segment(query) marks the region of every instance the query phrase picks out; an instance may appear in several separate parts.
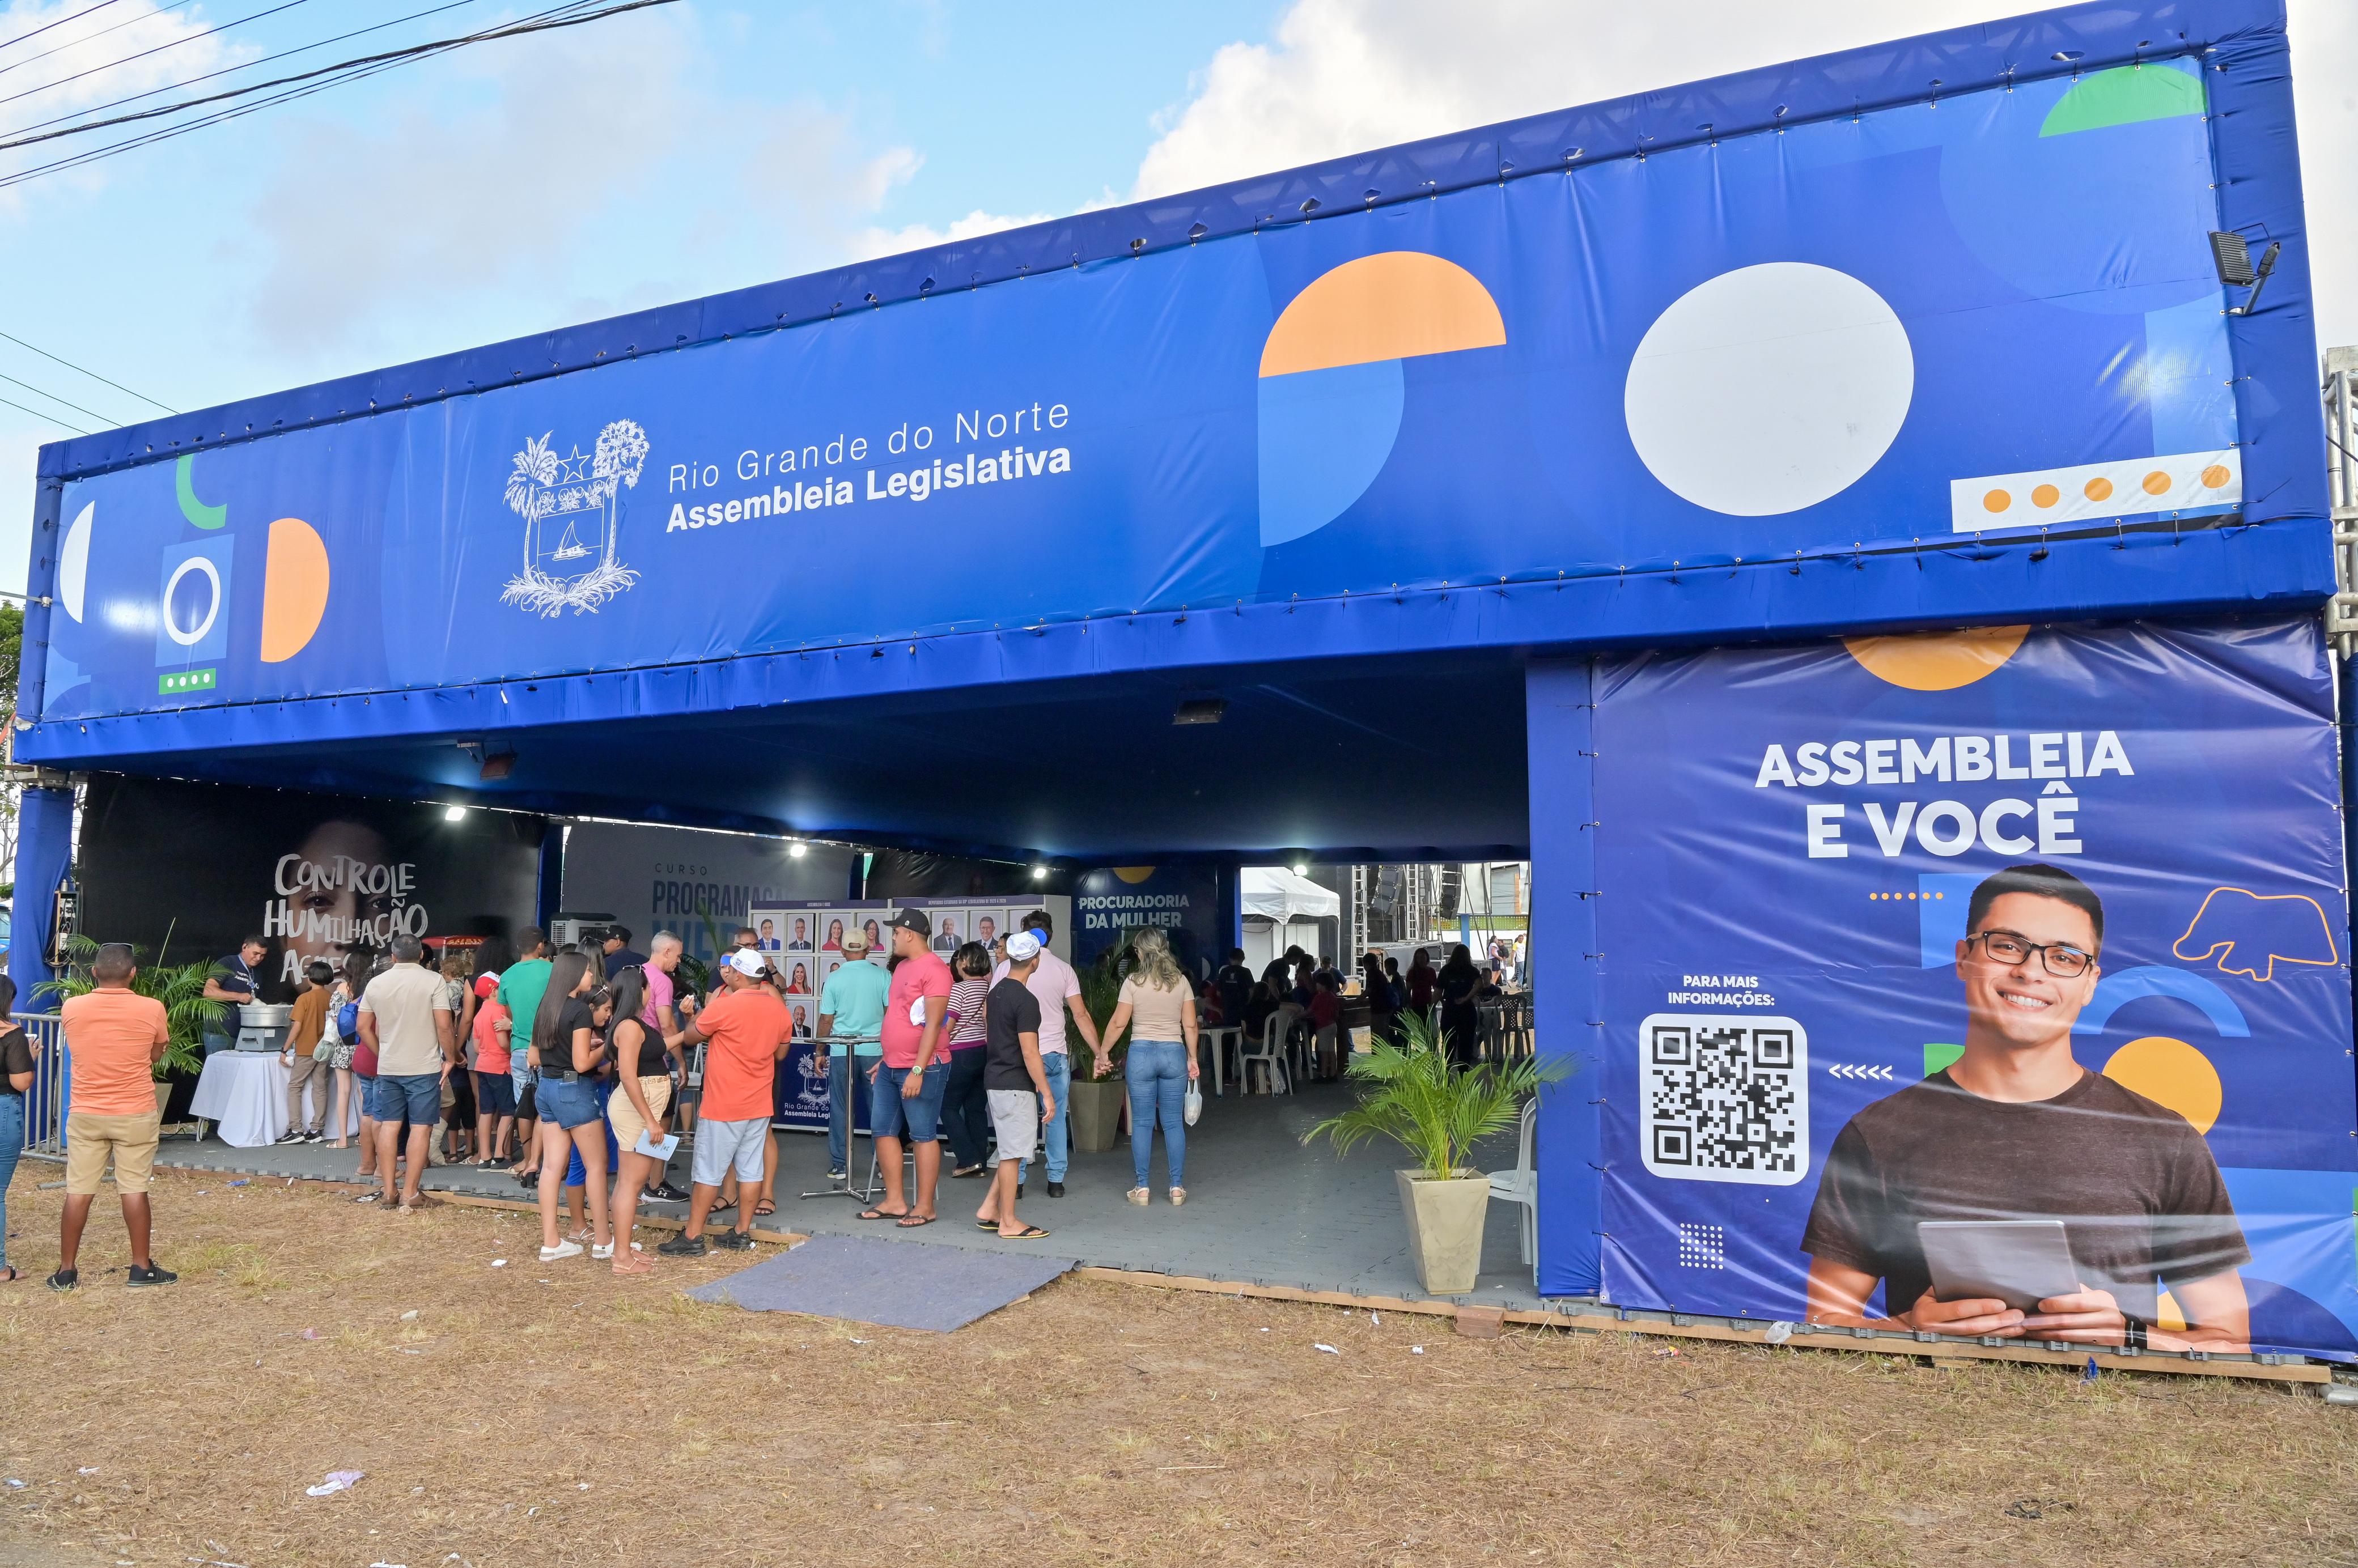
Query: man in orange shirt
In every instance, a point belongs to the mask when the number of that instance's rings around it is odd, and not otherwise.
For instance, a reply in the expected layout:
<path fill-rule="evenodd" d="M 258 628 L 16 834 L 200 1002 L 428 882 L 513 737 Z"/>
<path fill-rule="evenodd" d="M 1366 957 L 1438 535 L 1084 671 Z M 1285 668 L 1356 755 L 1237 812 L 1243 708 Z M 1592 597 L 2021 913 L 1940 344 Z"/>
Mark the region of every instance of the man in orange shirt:
<path fill-rule="evenodd" d="M 130 989 L 135 969 L 128 945 L 109 943 L 99 949 L 92 969 L 95 989 L 63 1002 L 60 1022 L 70 1063 L 66 1192 L 61 1221 L 59 1268 L 47 1281 L 52 1290 L 76 1289 L 78 1251 L 83 1229 L 111 1155 L 133 1256 L 127 1283 L 140 1287 L 172 1283 L 178 1276 L 155 1266 L 150 1252 L 151 1212 L 147 1195 L 161 1121 L 153 1089 L 152 1068 L 163 1056 L 171 1038 L 163 1003 Z"/>
<path fill-rule="evenodd" d="M 704 1228 L 726 1178 L 734 1172 L 740 1195 L 735 1229 L 716 1236 L 716 1244 L 733 1250 L 751 1248 L 756 1194 L 763 1181 L 777 1063 L 787 1055 L 792 1041 L 792 1021 L 785 1005 L 762 981 L 769 968 L 758 949 L 741 947 L 730 953 L 717 968 L 726 989 L 677 1033 L 665 1036 L 666 1045 L 678 1050 L 708 1040 L 702 1099 L 697 1119 L 689 1214 L 682 1233 L 656 1248 L 664 1256 L 689 1257 L 705 1255 Z"/>

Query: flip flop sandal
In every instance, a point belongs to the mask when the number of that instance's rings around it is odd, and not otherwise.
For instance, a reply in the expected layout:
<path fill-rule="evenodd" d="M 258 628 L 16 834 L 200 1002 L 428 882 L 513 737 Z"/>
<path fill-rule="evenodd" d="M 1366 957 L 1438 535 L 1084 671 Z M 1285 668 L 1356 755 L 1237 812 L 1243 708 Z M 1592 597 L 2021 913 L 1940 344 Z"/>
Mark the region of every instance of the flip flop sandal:
<path fill-rule="evenodd" d="M 871 1209 L 860 1213 L 856 1217 L 864 1221 L 899 1220 L 907 1217 L 906 1210 L 897 1214 L 887 1213 L 877 1209 Z"/>
<path fill-rule="evenodd" d="M 1028 1225 L 1025 1229 L 1012 1236 L 1001 1234 L 1001 1239 L 1022 1240 L 1039 1239 L 1046 1238 L 1051 1234 L 1048 1230 L 1034 1225 Z"/>
<path fill-rule="evenodd" d="M 913 1214 L 901 1217 L 897 1223 L 897 1227 L 905 1228 L 917 1228 L 936 1223 L 938 1217 L 918 1217 Z"/>
<path fill-rule="evenodd" d="M 707 1213 L 709 1215 L 720 1215 L 737 1207 L 736 1200 L 717 1200 Z"/>
<path fill-rule="evenodd" d="M 0 1283 L 11 1283 L 19 1281 L 24 1276 L 12 1265 L 0 1271 Z"/>
<path fill-rule="evenodd" d="M 996 1234 L 1000 1228 L 997 1221 L 977 1220 L 976 1228 L 979 1231 Z"/>
<path fill-rule="evenodd" d="M 760 1200 L 752 1212 L 756 1217 L 769 1217 L 776 1213 L 775 1205 L 769 1200 Z"/>

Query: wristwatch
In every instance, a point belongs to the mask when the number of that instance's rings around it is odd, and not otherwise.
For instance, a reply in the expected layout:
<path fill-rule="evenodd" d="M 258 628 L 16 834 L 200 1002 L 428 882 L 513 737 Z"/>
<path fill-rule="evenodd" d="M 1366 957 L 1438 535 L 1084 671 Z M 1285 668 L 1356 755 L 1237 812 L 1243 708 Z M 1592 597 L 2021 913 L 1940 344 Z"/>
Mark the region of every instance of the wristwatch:
<path fill-rule="evenodd" d="M 2135 1315 L 2124 1314 L 2125 1327 L 2124 1339 L 2124 1348 L 2141 1350 L 2148 1348 L 2148 1325 L 2142 1320 Z"/>

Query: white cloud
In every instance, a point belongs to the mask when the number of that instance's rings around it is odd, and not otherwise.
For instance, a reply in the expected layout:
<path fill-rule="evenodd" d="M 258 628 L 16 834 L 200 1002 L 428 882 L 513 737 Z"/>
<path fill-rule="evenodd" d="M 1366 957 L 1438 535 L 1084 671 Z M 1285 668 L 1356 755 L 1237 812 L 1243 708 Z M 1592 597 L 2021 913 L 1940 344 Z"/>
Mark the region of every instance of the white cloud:
<path fill-rule="evenodd" d="M 977 209 L 939 227 L 919 222 L 891 230 L 879 227 L 868 227 L 858 235 L 856 249 L 862 256 L 884 256 L 918 249 L 933 247 L 1002 231 L 1049 221 L 1052 214 L 1042 213 L 1016 216 L 991 213 Z"/>
<path fill-rule="evenodd" d="M 222 69 L 260 51 L 204 34 L 219 23 L 197 8 L 161 12 L 156 0 L 123 0 L 83 17 L 90 0 L 15 0 L 0 6 L 0 38 L 23 40 L 0 59 L 0 135 L 51 126 L 48 123 Z M 0 156 L 0 171 L 16 172 L 46 165 L 130 133 L 126 131 L 42 143 Z M 104 183 L 105 163 L 45 175 L 44 181 L 87 190 Z M 27 187 L 0 192 L 0 214 L 14 216 L 23 211 Z M 125 113 L 170 100 L 161 96 L 121 105 Z"/>

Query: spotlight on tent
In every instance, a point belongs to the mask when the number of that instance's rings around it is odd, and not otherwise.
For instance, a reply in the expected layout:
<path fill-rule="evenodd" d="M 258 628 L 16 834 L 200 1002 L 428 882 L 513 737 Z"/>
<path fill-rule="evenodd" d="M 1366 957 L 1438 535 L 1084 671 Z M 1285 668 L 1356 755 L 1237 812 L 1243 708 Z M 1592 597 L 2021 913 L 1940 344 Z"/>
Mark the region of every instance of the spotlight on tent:
<path fill-rule="evenodd" d="M 449 823 L 455 823 L 464 820 L 468 815 L 468 808 L 462 806 L 451 805 L 445 807 L 444 820 Z"/>
<path fill-rule="evenodd" d="M 1226 700 L 1218 697 L 1198 697 L 1186 699 L 1179 703 L 1174 714 L 1173 724 L 1179 726 L 1200 725 L 1217 725 L 1225 716 Z"/>
<path fill-rule="evenodd" d="M 2229 308 L 2228 315 L 2251 315 L 2281 252 L 2281 242 L 2271 242 L 2256 266 L 2252 262 L 2245 238 L 2232 232 L 2215 231 L 2208 234 L 2217 274 L 2222 286 L 2248 287 L 2252 290 L 2242 305 Z"/>
<path fill-rule="evenodd" d="M 1045 881 L 1049 874 L 1049 867 L 1043 863 L 1034 863 L 1030 870 L 1033 880 L 1037 881 Z"/>
<path fill-rule="evenodd" d="M 1304 849 L 1290 849 L 1283 852 L 1281 858 L 1282 863 L 1294 874 L 1300 876 L 1307 874 L 1311 861 L 1310 852 Z"/>
<path fill-rule="evenodd" d="M 788 853 L 791 858 L 799 860 L 806 855 L 808 847 L 804 841 L 795 840 L 789 843 Z"/>

